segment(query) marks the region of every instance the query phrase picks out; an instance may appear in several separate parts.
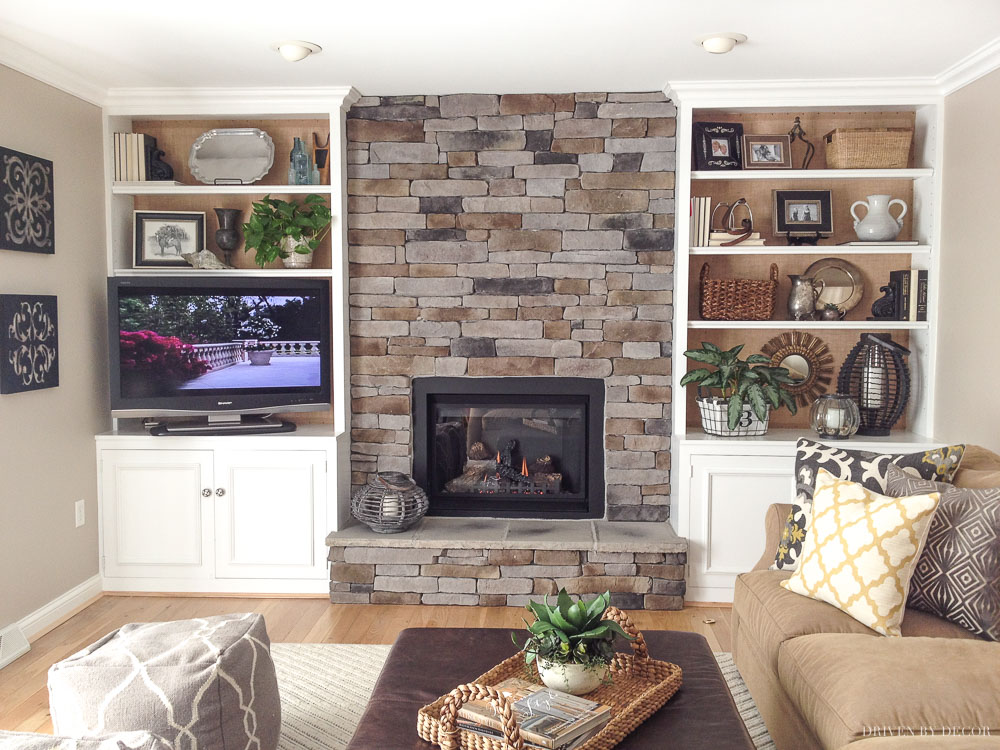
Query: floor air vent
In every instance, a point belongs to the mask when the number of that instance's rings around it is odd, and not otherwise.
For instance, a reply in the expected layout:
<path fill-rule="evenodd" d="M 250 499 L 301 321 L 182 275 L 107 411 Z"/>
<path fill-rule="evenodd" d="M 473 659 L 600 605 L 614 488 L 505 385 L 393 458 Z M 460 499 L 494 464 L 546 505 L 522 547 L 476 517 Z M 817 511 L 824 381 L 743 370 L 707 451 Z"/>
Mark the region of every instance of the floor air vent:
<path fill-rule="evenodd" d="M 30 645 L 21 630 L 16 625 L 12 625 L 0 630 L 0 668 L 3 668 L 24 654 L 30 649 Z"/>

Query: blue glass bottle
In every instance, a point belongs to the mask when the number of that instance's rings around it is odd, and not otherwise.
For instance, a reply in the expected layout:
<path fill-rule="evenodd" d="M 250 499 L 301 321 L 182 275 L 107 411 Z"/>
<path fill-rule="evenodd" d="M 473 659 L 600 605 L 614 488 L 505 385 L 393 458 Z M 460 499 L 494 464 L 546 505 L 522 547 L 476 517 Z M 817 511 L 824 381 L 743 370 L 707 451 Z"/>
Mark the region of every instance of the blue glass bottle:
<path fill-rule="evenodd" d="M 310 177 L 309 162 L 309 158 L 305 150 L 304 143 L 300 138 L 295 137 L 293 148 L 290 154 L 290 176 L 294 174 L 294 184 L 299 185 L 308 185 Z"/>

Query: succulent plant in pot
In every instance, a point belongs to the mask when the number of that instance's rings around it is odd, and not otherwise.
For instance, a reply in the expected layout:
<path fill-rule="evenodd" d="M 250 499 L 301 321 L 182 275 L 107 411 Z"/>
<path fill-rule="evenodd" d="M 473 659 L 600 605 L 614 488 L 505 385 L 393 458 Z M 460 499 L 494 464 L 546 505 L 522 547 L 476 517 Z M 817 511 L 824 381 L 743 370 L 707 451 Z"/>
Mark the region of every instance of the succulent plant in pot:
<path fill-rule="evenodd" d="M 286 267 L 293 268 L 310 267 L 312 260 L 312 254 L 329 231 L 332 220 L 332 213 L 324 198 L 314 193 L 306 196 L 302 203 L 290 202 L 267 195 L 260 201 L 253 203 L 252 212 L 248 222 L 242 226 L 245 239 L 245 252 L 255 250 L 255 263 L 262 268 L 280 258 Z"/>
<path fill-rule="evenodd" d="M 592 691 L 608 679 L 610 663 L 614 657 L 613 640 L 617 634 L 631 640 L 618 623 L 605 617 L 610 601 L 610 593 L 606 592 L 589 601 L 579 598 L 575 603 L 565 589 L 560 589 L 556 605 L 549 605 L 545 596 L 542 602 L 532 601 L 526 606 L 537 618 L 528 627 L 527 639 L 523 647 L 526 665 L 536 664 L 543 683 L 553 689 L 577 695 Z M 514 644 L 519 646 L 516 635 L 511 633 Z"/>
<path fill-rule="evenodd" d="M 710 342 L 702 342 L 702 348 L 685 351 L 684 356 L 715 369 L 699 368 L 690 371 L 680 380 L 680 386 L 697 385 L 699 389 L 698 403 L 704 430 L 709 434 L 721 436 L 737 436 L 760 435 L 766 433 L 771 410 L 786 406 L 793 415 L 798 411 L 795 399 L 782 385 L 793 383 L 786 368 L 772 366 L 770 358 L 762 354 L 752 354 L 744 360 L 738 357 L 745 345 L 738 345 L 726 351 Z M 701 388 L 718 391 L 721 395 L 701 396 Z"/>

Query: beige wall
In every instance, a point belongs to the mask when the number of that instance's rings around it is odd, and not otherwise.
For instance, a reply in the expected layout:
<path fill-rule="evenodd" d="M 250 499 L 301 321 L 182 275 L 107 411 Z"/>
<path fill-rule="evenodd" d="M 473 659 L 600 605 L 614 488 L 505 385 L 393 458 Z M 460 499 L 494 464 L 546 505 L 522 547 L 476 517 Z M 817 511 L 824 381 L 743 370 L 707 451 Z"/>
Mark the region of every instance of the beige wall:
<path fill-rule="evenodd" d="M 995 71 L 947 97 L 945 107 L 945 138 L 943 183 L 942 264 L 939 307 L 940 317 L 935 438 L 976 443 L 1000 452 L 1000 391 L 996 384 L 1000 371 L 1000 242 L 997 238 L 996 225 L 1000 200 L 1000 141 L 993 132 L 1000 117 L 1000 71 Z"/>
<path fill-rule="evenodd" d="M 58 296 L 59 348 L 59 387 L 26 393 L 0 395 L 0 628 L 19 619 L 98 573 L 97 493 L 93 435 L 109 426 L 106 378 L 104 219 L 100 109 L 0 65 L 0 91 L 5 105 L 0 108 L 0 145 L 54 161 L 55 255 L 46 255 L 0 250 L 0 293 L 53 294 Z M 86 525 L 74 528 L 74 501 L 86 500 Z"/>

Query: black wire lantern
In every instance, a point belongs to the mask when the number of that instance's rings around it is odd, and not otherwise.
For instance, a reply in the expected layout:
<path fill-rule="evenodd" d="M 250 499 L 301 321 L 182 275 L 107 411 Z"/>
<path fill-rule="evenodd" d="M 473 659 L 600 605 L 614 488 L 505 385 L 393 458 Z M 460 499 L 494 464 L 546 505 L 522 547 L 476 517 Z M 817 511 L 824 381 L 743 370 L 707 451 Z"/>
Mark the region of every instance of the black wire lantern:
<path fill-rule="evenodd" d="M 838 392 L 851 396 L 857 403 L 860 413 L 860 426 L 856 434 L 871 436 L 888 436 L 892 427 L 901 417 L 909 399 L 911 386 L 909 371 L 903 356 L 910 354 L 909 350 L 892 340 L 891 335 L 886 333 L 875 334 L 863 333 L 860 341 L 849 353 L 839 373 L 837 388 Z"/>

